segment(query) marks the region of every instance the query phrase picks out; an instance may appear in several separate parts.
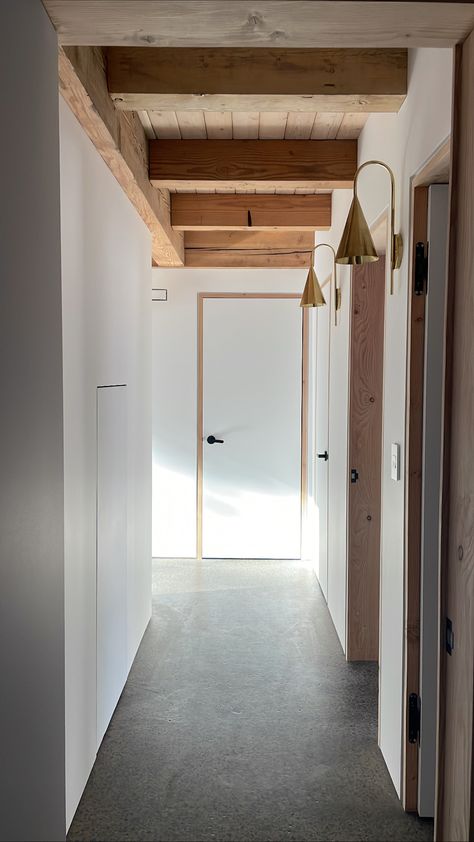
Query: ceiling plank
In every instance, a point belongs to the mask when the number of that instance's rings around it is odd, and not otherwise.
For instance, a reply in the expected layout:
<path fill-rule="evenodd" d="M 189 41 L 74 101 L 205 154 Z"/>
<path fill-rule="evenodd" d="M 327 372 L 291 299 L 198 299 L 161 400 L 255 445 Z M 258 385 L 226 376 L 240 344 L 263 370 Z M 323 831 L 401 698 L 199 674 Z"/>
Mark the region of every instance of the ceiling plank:
<path fill-rule="evenodd" d="M 220 111 L 232 110 L 270 112 L 280 111 L 306 111 L 389 112 L 398 111 L 407 94 L 407 49 L 376 49 L 212 48 L 168 48 L 112 47 L 107 50 L 108 89 L 118 108 L 130 110 L 198 109 Z"/>
<path fill-rule="evenodd" d="M 275 46 L 279 44 L 286 47 L 451 47 L 464 40 L 474 27 L 474 4 L 458 2 L 420 2 L 413 0 L 394 2 L 387 0 L 339 0 L 331 3 L 326 0 L 259 0 L 252 5 L 245 0 L 105 0 L 42 0 L 58 33 L 60 43 L 74 45 L 93 45 L 189 47 L 196 46 L 220 47 Z"/>
<path fill-rule="evenodd" d="M 161 266 L 183 266 L 184 254 L 183 237 L 170 227 L 169 191 L 154 189 L 148 180 L 148 144 L 142 124 L 137 114 L 118 112 L 114 107 L 107 90 L 102 50 L 98 48 L 78 47 L 68 47 L 59 49 L 59 80 L 61 93 L 97 150 L 112 172 L 152 234 L 152 257 Z"/>
<path fill-rule="evenodd" d="M 156 140 L 149 142 L 149 172 L 152 183 L 157 187 L 194 189 L 199 188 L 215 189 L 221 187 L 276 188 L 280 186 L 297 188 L 322 189 L 346 188 L 352 185 L 357 166 L 357 140 L 327 140 L 321 141 L 307 140 L 198 140 L 194 141 L 178 140 Z"/>
<path fill-rule="evenodd" d="M 352 114 L 346 113 L 343 117 L 342 121 L 337 133 L 337 139 L 357 139 L 366 123 L 369 115 L 360 113 Z"/>
<path fill-rule="evenodd" d="M 259 134 L 259 112 L 232 112 L 233 139 L 257 139 Z"/>
<path fill-rule="evenodd" d="M 313 125 L 311 135 L 311 139 L 335 139 L 339 130 L 344 115 L 339 112 L 325 112 L 323 113 L 317 113 Z"/>
<path fill-rule="evenodd" d="M 280 195 L 236 194 L 232 195 L 210 194 L 192 194 L 180 193 L 171 195 L 171 220 L 175 230 L 186 231 L 264 230 L 303 231 L 328 230 L 331 225 L 332 194 L 300 195 Z"/>
<path fill-rule="evenodd" d="M 153 111 L 148 112 L 150 120 L 157 139 L 181 139 L 181 134 L 176 114 L 174 111 L 157 112 Z"/>
<path fill-rule="evenodd" d="M 286 125 L 285 136 L 286 139 L 291 139 L 306 140 L 310 138 L 315 118 L 315 114 L 310 112 L 289 112 Z"/>
<path fill-rule="evenodd" d="M 213 139 L 232 139 L 233 133 L 232 113 L 227 111 L 217 112 L 209 112 L 205 111 L 204 116 L 208 138 Z"/>
<path fill-rule="evenodd" d="M 288 113 L 287 111 L 279 111 L 267 112 L 263 111 L 259 117 L 259 133 L 258 135 L 261 140 L 274 140 L 283 139 L 285 135 Z"/>

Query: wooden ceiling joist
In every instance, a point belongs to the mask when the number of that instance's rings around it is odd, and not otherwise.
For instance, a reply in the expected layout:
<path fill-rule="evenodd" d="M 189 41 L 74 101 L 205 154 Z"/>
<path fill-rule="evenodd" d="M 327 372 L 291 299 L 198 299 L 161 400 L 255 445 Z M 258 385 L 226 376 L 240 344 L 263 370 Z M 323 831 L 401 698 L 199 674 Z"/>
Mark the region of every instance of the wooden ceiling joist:
<path fill-rule="evenodd" d="M 253 231 L 189 231 L 185 232 L 185 266 L 190 267 L 238 267 L 242 268 L 271 267 L 306 267 L 310 265 L 312 248 L 314 248 L 314 232 L 274 231 Z"/>
<path fill-rule="evenodd" d="M 163 266 L 182 266 L 184 261 L 184 245 L 182 235 L 171 228 L 169 194 L 167 190 L 158 190 L 151 185 L 148 176 L 148 148 L 144 130 L 137 115 L 117 111 L 108 93 L 102 49 L 94 47 L 66 47 L 59 50 L 59 79 L 61 93 L 85 131 L 136 209 L 152 234 L 152 256 L 157 264 Z"/>
<path fill-rule="evenodd" d="M 235 188 L 244 187 L 257 189 L 282 187 L 318 189 L 348 188 L 352 185 L 357 166 L 357 140 L 317 141 L 287 140 L 153 140 L 149 142 L 149 169 L 151 182 L 158 187 L 189 189 L 203 188 L 211 190 L 224 187 Z"/>
<path fill-rule="evenodd" d="M 271 0 L 256 0 L 252 4 L 244 0 L 122 0 L 42 0 L 58 33 L 60 43 L 72 45 L 92 45 L 188 47 L 196 46 L 219 47 L 374 47 L 451 47 L 464 40 L 474 27 L 474 5 L 466 2 L 393 2 L 389 0 Z"/>
<path fill-rule="evenodd" d="M 177 193 L 171 195 L 171 219 L 173 227 L 179 231 L 221 231 L 232 230 L 273 231 L 304 231 L 327 230 L 331 227 L 331 212 L 332 198 L 331 194 L 296 195 L 216 194 Z"/>
<path fill-rule="evenodd" d="M 107 70 L 109 91 L 118 108 L 129 110 L 178 110 L 195 109 L 219 111 L 237 111 L 388 112 L 398 111 L 407 94 L 407 51 L 403 49 L 382 50 L 378 49 L 213 48 L 151 48 L 116 47 L 107 49 Z"/>

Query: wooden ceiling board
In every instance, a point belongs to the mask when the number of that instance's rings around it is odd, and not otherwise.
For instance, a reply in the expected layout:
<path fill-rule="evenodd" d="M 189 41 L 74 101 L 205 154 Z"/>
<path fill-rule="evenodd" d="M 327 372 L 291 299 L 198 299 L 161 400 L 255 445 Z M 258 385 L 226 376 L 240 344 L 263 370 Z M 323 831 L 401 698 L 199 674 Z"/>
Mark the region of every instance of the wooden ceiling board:
<path fill-rule="evenodd" d="M 256 0 L 251 4 L 245 0 L 123 0 L 42 0 L 57 32 L 60 43 L 72 45 L 94 45 L 186 47 L 196 46 L 219 47 L 278 46 L 291 47 L 451 47 L 463 41 L 474 28 L 474 5 L 470 3 L 450 2 L 389 2 L 382 0 L 341 0 L 334 2 L 323 0 Z"/>

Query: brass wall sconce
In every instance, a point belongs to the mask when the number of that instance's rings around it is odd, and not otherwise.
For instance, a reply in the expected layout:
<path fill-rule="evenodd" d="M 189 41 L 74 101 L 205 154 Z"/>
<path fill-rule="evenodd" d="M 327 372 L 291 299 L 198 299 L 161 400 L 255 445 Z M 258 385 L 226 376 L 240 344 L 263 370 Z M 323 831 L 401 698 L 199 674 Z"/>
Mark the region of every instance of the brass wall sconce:
<path fill-rule="evenodd" d="M 371 165 L 377 165 L 383 167 L 389 173 L 391 185 L 391 193 L 390 204 L 391 208 L 390 221 L 390 259 L 391 263 L 390 288 L 390 294 L 393 294 L 393 276 L 394 270 L 400 267 L 403 255 L 403 242 L 402 237 L 399 233 L 395 233 L 395 180 L 393 172 L 389 166 L 380 160 L 369 160 L 358 167 L 354 179 L 353 198 L 340 243 L 336 256 L 336 263 L 357 265 L 375 261 L 379 259 L 368 225 L 363 213 L 357 194 L 357 183 L 358 177 L 364 168 Z"/>
<path fill-rule="evenodd" d="M 314 267 L 314 254 L 317 249 L 323 246 L 330 248 L 333 254 L 333 270 L 334 290 L 335 312 L 335 324 L 337 327 L 337 312 L 341 306 L 341 289 L 337 287 L 336 262 L 336 255 L 335 251 L 331 245 L 326 243 L 320 243 L 312 250 L 311 259 L 311 263 L 303 293 L 300 303 L 300 307 L 318 307 L 327 305 L 318 279 Z"/>

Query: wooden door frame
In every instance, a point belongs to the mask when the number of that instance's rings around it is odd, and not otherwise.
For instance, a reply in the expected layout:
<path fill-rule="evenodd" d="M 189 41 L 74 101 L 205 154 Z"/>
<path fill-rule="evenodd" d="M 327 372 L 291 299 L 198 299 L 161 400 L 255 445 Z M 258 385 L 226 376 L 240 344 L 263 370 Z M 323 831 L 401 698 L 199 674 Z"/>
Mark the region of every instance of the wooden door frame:
<path fill-rule="evenodd" d="M 411 692 L 419 696 L 420 661 L 421 540 L 422 530 L 423 431 L 425 316 L 426 296 L 414 294 L 415 272 L 415 243 L 427 241 L 428 211 L 428 190 L 430 185 L 450 179 L 450 137 L 433 152 L 428 160 L 411 179 L 411 216 L 407 346 L 405 438 L 406 443 L 405 500 L 404 553 L 404 648 L 403 730 L 402 771 L 402 804 L 406 812 L 416 812 L 418 804 L 418 743 L 410 743 L 408 737 L 408 702 Z"/>
<path fill-rule="evenodd" d="M 197 545 L 196 556 L 197 560 L 202 560 L 203 459 L 203 307 L 205 299 L 300 299 L 302 294 L 298 293 L 201 292 L 197 296 L 198 309 L 197 318 L 197 434 L 197 477 L 196 500 L 196 533 Z M 301 391 L 301 509 L 300 542 L 303 534 L 303 520 L 306 512 L 307 498 L 308 464 L 308 446 L 307 435 L 308 413 L 308 371 L 309 351 L 308 308 L 302 308 L 302 346 Z"/>

